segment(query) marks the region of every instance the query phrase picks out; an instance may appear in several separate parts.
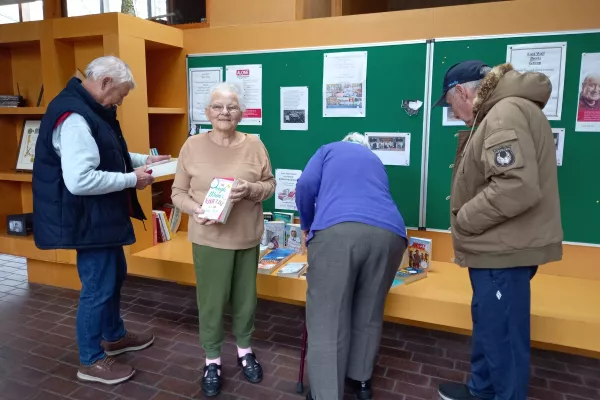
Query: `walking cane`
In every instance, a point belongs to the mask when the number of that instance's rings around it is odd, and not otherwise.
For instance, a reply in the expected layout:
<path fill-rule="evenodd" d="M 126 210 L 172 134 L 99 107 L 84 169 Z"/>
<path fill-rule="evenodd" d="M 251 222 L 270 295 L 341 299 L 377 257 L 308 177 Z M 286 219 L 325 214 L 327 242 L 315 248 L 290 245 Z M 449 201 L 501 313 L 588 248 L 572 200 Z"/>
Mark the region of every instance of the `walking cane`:
<path fill-rule="evenodd" d="M 306 321 L 304 321 L 304 330 L 302 336 L 302 342 L 300 362 L 298 382 L 297 385 L 297 393 L 301 395 L 304 391 L 303 380 L 307 345 L 307 336 Z"/>

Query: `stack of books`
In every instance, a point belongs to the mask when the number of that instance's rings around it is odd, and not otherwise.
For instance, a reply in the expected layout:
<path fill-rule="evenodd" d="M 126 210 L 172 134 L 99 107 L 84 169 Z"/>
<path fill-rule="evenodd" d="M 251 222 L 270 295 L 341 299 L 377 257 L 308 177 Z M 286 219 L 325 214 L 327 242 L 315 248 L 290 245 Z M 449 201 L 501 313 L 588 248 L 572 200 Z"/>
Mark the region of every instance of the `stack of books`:
<path fill-rule="evenodd" d="M 405 253 L 400 267 L 393 282 L 392 287 L 409 284 L 427 277 L 427 273 L 430 267 L 432 247 L 432 240 L 422 238 L 410 237 L 408 247 Z"/>
<path fill-rule="evenodd" d="M 25 106 L 25 102 L 22 96 L 2 95 L 0 95 L 0 107 L 20 107 Z"/>
<path fill-rule="evenodd" d="M 261 245 L 269 247 L 271 249 L 284 248 L 293 250 L 297 254 L 302 254 L 304 250 L 302 234 L 302 231 L 299 223 L 295 223 L 296 219 L 293 213 L 279 212 L 264 212 L 264 233 L 261 241 Z"/>

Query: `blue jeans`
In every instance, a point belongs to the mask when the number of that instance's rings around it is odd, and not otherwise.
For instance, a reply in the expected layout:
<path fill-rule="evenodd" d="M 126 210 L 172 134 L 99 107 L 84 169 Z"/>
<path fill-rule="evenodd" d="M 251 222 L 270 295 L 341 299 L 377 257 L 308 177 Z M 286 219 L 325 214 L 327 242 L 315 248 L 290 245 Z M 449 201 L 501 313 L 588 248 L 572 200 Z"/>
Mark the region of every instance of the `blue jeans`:
<path fill-rule="evenodd" d="M 76 323 L 77 340 L 81 365 L 90 365 L 106 357 L 103 347 L 101 346 L 102 340 L 113 342 L 122 339 L 126 332 L 120 314 L 120 291 L 127 274 L 126 258 L 122 247 L 94 249 L 83 249 L 77 250 L 77 268 L 82 285 Z"/>
<path fill-rule="evenodd" d="M 537 272 L 537 266 L 500 269 L 468 269 L 473 290 L 472 309 L 473 328 L 471 366 L 472 376 L 468 385 L 472 393 L 482 399 L 505 400 L 523 400 L 527 398 L 529 381 L 530 357 L 530 305 L 531 301 L 530 282 Z"/>

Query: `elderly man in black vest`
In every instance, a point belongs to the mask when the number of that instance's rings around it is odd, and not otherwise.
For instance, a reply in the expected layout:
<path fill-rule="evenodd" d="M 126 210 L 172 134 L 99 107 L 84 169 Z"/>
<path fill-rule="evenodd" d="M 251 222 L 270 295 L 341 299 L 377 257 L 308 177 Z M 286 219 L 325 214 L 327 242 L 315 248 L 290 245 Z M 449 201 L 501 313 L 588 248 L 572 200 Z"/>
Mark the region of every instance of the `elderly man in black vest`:
<path fill-rule="evenodd" d="M 120 290 L 127 273 L 127 267 L 123 247 L 135 243 L 135 236 L 130 217 L 142 220 L 146 219 L 137 198 L 136 190 L 144 189 L 154 181 L 146 165 L 169 157 L 129 153 L 116 114 L 116 108 L 135 86 L 131 71 L 123 61 L 115 57 L 107 56 L 92 61 L 86 69 L 84 81 L 73 77 L 62 92 L 51 101 L 43 118 L 37 143 L 33 174 L 34 238 L 39 249 L 75 249 L 77 253 L 77 267 L 82 286 L 77 316 L 77 341 L 81 365 L 76 376 L 81 380 L 114 385 L 127 380 L 135 374 L 132 367 L 115 362 L 112 356 L 126 352 L 145 349 L 153 343 L 155 337 L 126 331 L 120 315 Z"/>

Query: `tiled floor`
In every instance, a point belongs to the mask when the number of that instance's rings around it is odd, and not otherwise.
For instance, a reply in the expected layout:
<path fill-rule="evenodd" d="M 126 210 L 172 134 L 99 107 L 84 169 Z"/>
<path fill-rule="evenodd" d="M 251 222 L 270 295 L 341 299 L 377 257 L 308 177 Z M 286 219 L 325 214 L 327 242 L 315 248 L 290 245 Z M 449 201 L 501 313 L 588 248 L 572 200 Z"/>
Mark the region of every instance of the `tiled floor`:
<path fill-rule="evenodd" d="M 153 347 L 145 351 L 120 357 L 139 369 L 133 381 L 114 387 L 78 383 L 75 379 L 77 357 L 74 326 L 78 292 L 27 284 L 25 260 L 0 254 L 0 400 L 113 400 L 117 399 L 168 400 L 200 398 L 199 371 L 203 364 L 203 352 L 198 343 L 194 288 L 136 278 L 129 279 L 123 291 L 123 309 L 128 328 L 135 331 L 148 331 L 157 334 L 157 341 Z M 390 324 L 386 324 L 374 381 L 377 388 L 375 400 L 437 399 L 435 387 L 443 380 L 466 381 L 469 356 L 469 339 L 463 336 Z M 224 348 L 224 389 L 220 399 L 299 400 L 303 398 L 295 394 L 303 313 L 303 308 L 260 300 L 257 317 L 254 347 L 267 374 L 261 385 L 252 385 L 242 381 L 235 365 L 235 348 L 230 335 Z M 530 398 L 542 400 L 567 400 L 600 399 L 600 360 L 534 350 Z"/>

